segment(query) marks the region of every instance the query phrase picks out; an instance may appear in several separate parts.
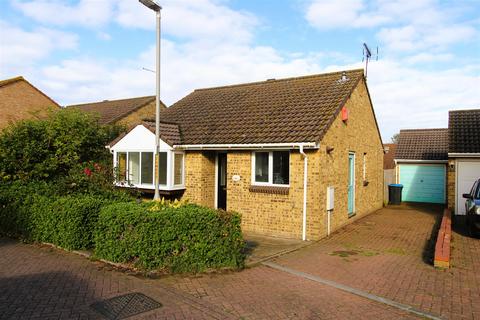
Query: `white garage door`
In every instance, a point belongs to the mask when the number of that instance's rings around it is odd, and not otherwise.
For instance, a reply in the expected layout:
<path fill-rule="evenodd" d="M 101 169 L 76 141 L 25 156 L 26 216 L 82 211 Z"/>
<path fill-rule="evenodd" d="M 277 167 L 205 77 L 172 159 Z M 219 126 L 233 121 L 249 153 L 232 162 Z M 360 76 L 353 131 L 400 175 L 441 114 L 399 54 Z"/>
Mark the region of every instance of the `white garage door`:
<path fill-rule="evenodd" d="M 465 193 L 469 193 L 475 181 L 480 178 L 480 160 L 475 161 L 457 161 L 457 178 L 456 182 L 457 188 L 456 192 L 457 196 L 456 205 L 456 214 L 465 215 L 465 199 L 461 196 Z"/>

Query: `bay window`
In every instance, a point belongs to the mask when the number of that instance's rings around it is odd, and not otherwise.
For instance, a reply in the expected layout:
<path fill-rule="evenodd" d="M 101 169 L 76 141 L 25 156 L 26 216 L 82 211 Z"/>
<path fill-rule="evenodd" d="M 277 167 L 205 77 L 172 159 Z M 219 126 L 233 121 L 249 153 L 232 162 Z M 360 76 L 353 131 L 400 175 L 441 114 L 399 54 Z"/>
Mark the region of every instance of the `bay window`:
<path fill-rule="evenodd" d="M 289 161 L 290 151 L 260 151 L 258 152 L 254 152 L 252 156 L 252 184 L 263 185 L 270 185 L 289 186 Z"/>
<path fill-rule="evenodd" d="M 118 185 L 123 186 L 130 186 L 145 189 L 154 189 L 155 173 L 154 167 L 156 162 L 154 152 L 142 151 L 117 151 L 114 164 L 116 168 L 117 172 L 116 180 Z M 183 188 L 184 184 L 184 152 L 163 151 L 159 153 L 158 165 L 159 175 L 159 182 L 160 188 L 165 190 Z"/>

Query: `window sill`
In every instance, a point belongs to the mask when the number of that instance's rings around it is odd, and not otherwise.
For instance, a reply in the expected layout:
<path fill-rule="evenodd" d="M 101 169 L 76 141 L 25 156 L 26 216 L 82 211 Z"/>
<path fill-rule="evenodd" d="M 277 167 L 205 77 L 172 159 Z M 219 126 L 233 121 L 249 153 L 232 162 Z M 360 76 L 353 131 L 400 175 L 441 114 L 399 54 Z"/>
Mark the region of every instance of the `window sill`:
<path fill-rule="evenodd" d="M 289 193 L 289 187 L 273 186 L 267 186 L 251 185 L 249 189 L 250 192 L 254 192 L 272 194 L 284 195 L 288 195 Z"/>

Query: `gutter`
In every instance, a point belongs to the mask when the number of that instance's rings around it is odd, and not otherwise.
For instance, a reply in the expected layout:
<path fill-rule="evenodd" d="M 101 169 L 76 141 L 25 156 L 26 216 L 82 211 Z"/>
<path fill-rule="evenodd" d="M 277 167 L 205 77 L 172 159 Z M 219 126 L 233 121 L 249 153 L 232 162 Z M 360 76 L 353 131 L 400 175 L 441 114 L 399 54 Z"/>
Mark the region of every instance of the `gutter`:
<path fill-rule="evenodd" d="M 241 144 L 201 144 L 179 145 L 175 145 L 173 146 L 175 150 L 239 150 L 262 149 L 277 149 L 281 148 L 296 149 L 301 149 L 306 148 L 311 149 L 315 149 L 319 147 L 317 143 L 313 142 L 303 142 L 299 143 L 263 143 Z"/>
<path fill-rule="evenodd" d="M 448 160 L 418 160 L 400 159 L 394 159 L 394 163 L 397 165 L 399 163 L 435 163 L 444 164 L 448 163 Z M 480 153 L 479 156 L 480 158 Z"/>
<path fill-rule="evenodd" d="M 304 146 L 300 144 L 299 148 L 300 154 L 302 154 L 304 161 L 304 168 L 303 189 L 303 209 L 302 230 L 302 240 L 304 241 L 308 240 L 306 238 L 307 216 L 307 193 L 308 165 L 308 158 L 305 152 L 304 151 Z"/>
<path fill-rule="evenodd" d="M 467 158 L 476 158 L 480 157 L 480 153 L 448 153 L 449 158 L 450 157 Z"/>

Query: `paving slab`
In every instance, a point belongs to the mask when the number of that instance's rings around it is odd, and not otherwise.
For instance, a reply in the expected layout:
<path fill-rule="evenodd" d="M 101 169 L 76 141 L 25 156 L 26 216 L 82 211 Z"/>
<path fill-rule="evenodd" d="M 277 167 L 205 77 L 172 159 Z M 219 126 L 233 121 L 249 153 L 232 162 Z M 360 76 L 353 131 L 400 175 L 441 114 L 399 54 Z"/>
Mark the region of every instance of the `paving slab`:
<path fill-rule="evenodd" d="M 294 251 L 311 244 L 313 242 L 299 240 L 265 236 L 253 233 L 244 233 L 244 238 L 246 242 L 246 251 L 247 255 L 246 262 L 246 266 L 253 266 L 259 263 L 278 256 Z"/>

